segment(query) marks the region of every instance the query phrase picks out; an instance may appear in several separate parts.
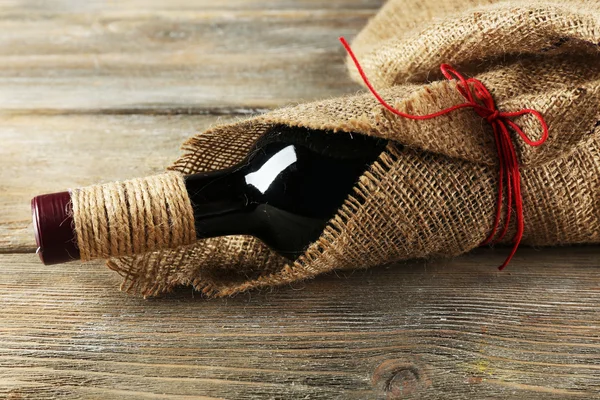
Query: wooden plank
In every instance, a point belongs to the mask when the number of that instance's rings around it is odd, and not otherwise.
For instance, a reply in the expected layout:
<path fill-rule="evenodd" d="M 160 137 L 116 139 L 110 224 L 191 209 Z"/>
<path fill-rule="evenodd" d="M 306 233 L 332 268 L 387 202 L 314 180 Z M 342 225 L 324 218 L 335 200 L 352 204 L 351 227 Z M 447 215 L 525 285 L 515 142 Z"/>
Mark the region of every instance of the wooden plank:
<path fill-rule="evenodd" d="M 596 398 L 600 391 L 600 312 L 599 247 L 582 247 L 569 249 L 521 250 L 508 271 L 500 273 L 494 268 L 505 257 L 505 251 L 483 250 L 452 261 L 416 262 L 359 272 L 343 277 L 333 275 L 264 293 L 253 293 L 228 299 L 206 301 L 186 288 L 166 298 L 145 301 L 116 291 L 116 275 L 97 263 L 42 267 L 34 255 L 0 255 L 0 396 L 47 398 L 188 398 L 225 398 L 398 399 L 537 398 L 541 399 Z"/>
<path fill-rule="evenodd" d="M 0 149 L 0 241 L 0 252 L 35 252 L 29 201 L 35 195 L 65 190 L 69 188 L 160 173 L 179 155 L 181 143 L 188 137 L 215 124 L 231 121 L 232 117 L 173 115 L 113 115 L 92 114 L 88 115 L 17 115 L 0 117 L 0 135 L 2 142 Z"/>
<path fill-rule="evenodd" d="M 320 0 L 233 0 L 221 1 L 199 0 L 171 0 L 167 1 L 161 0 L 108 0 L 89 0 L 82 2 L 75 0 L 59 0 L 51 2 L 44 0 L 28 0 L 25 6 L 23 0 L 3 0 L 1 6 L 3 10 L 17 12 L 21 12 L 25 9 L 30 12 L 70 13 L 79 12 L 93 12 L 114 11 L 139 13 L 143 11 L 170 11 L 217 10 L 238 10 L 242 9 L 251 10 L 327 10 L 378 9 L 386 0 L 329 0 L 325 2 Z"/>
<path fill-rule="evenodd" d="M 32 2 L 33 7 L 23 7 L 21 1 L 0 5 L 0 105 L 0 109 L 19 110 L 60 110 L 67 112 L 86 110 L 197 109 L 220 107 L 269 107 L 356 92 L 358 86 L 350 81 L 345 72 L 344 52 L 337 39 L 340 35 L 354 35 L 384 1 L 380 0 L 344 2 L 286 1 L 279 6 L 277 0 L 264 4 L 256 0 L 223 2 L 205 1 L 191 2 L 151 2 L 149 6 L 139 0 L 126 2 L 88 2 L 65 1 L 57 5 L 47 2 Z"/>

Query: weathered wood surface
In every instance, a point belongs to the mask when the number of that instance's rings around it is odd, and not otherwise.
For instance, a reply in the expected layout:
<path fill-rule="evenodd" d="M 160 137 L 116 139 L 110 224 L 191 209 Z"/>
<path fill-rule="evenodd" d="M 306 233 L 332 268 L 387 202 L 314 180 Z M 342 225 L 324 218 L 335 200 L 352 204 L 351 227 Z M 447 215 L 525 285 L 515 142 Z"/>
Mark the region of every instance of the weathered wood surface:
<path fill-rule="evenodd" d="M 481 250 L 459 259 L 409 263 L 342 276 L 330 275 L 304 284 L 209 302 L 186 288 L 162 299 L 142 300 L 117 291 L 118 277 L 99 263 L 44 267 L 35 256 L 28 202 L 33 195 L 98 182 L 157 173 L 178 155 L 182 139 L 210 126 L 280 105 L 355 92 L 358 88 L 344 75 L 343 54 L 336 37 L 355 34 L 383 2 L 379 0 L 306 0 L 140 1 L 8 1 L 0 2 L 0 306 L 0 399 L 87 398 L 189 399 L 194 398 L 450 399 L 519 398 L 600 398 L 600 248 L 522 249 L 506 273 L 495 270 L 506 250 Z"/>
<path fill-rule="evenodd" d="M 144 1 L 97 1 L 89 3 L 73 0 L 60 2 L 41 2 L 25 7 L 30 2 L 9 2 L 8 6 L 0 5 L 0 108 L 14 110 L 93 111 L 172 109 L 196 112 L 208 108 L 271 107 L 290 102 L 298 102 L 357 91 L 346 76 L 342 49 L 336 37 L 356 33 L 383 1 L 338 0 L 334 1 L 198 1 L 191 5 L 184 1 L 153 1 L 148 7 Z"/>
<path fill-rule="evenodd" d="M 453 261 L 428 263 L 416 262 L 355 273 L 347 277 L 331 275 L 301 285 L 281 288 L 269 293 L 253 293 L 228 299 L 206 301 L 186 289 L 162 299 L 143 300 L 115 291 L 116 277 L 101 264 L 42 267 L 33 254 L 0 255 L 0 396 L 44 398 L 173 398 L 206 398 L 415 399 L 537 398 L 541 399 L 594 398 L 600 391 L 600 334 L 598 249 L 582 247 L 574 251 L 524 249 L 505 274 L 495 271 L 505 252 L 482 251 Z"/>

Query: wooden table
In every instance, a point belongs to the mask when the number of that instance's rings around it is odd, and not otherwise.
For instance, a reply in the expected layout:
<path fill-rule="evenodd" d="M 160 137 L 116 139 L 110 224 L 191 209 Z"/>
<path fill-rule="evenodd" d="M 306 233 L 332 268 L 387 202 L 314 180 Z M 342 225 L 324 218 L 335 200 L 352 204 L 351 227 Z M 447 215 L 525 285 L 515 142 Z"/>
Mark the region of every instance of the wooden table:
<path fill-rule="evenodd" d="M 361 89 L 345 76 L 344 55 L 336 37 L 354 35 L 382 4 L 382 0 L 255 0 L 85 1 L 68 0 L 53 2 L 6 0 L 0 6 L 0 326 L 0 397 L 11 399 L 87 398 L 180 399 L 204 398 L 369 399 L 600 398 L 600 248 L 522 249 L 505 273 L 496 270 L 507 249 L 483 249 L 454 260 L 412 262 L 348 274 L 336 274 L 263 293 L 253 292 L 230 299 L 205 300 L 188 288 L 161 299 L 144 300 L 118 291 L 119 278 L 100 263 L 43 266 L 36 257 L 28 201 L 36 194 L 99 182 L 158 173 L 178 155 L 182 140 L 210 126 L 287 104 L 351 93 Z"/>

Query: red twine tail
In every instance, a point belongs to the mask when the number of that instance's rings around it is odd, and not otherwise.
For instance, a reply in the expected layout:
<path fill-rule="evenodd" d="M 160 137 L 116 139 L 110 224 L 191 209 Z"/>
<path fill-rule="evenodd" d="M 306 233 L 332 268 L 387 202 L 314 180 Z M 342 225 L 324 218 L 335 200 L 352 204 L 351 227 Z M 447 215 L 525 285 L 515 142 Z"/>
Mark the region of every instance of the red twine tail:
<path fill-rule="evenodd" d="M 513 247 L 509 255 L 499 269 L 504 269 L 515 255 L 521 241 L 524 230 L 523 201 L 522 196 L 519 163 L 508 127 L 512 128 L 529 146 L 540 146 L 548 139 L 548 127 L 543 117 L 538 111 L 526 108 L 516 112 L 502 112 L 498 110 L 491 94 L 481 81 L 474 78 L 467 79 L 448 64 L 442 64 L 440 68 L 443 75 L 449 80 L 458 80 L 457 89 L 467 101 L 427 115 L 413 115 L 402 112 L 389 105 L 378 93 L 373 87 L 347 41 L 341 36 L 340 41 L 353 61 L 366 86 L 382 106 L 395 115 L 414 120 L 425 120 L 435 118 L 465 108 L 471 108 L 492 126 L 499 160 L 499 177 L 497 203 L 497 209 L 492 231 L 481 245 L 495 243 L 503 239 L 507 232 L 512 215 L 513 205 L 517 223 L 517 230 L 513 240 Z M 540 140 L 531 140 L 511 118 L 530 114 L 537 118 L 543 130 Z M 500 223 L 504 201 L 504 185 L 506 185 L 507 210 L 506 219 L 499 236 L 495 239 Z"/>

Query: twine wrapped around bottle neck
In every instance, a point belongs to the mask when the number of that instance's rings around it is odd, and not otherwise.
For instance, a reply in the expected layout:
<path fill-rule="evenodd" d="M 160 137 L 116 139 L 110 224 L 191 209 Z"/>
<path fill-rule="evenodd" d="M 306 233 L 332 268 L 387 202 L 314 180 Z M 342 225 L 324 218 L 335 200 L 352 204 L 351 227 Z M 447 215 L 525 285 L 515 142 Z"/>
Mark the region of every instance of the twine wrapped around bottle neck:
<path fill-rule="evenodd" d="M 75 189 L 71 192 L 74 225 L 82 261 L 98 258 L 117 257 L 143 253 L 160 249 L 173 248 L 194 242 L 196 238 L 193 209 L 181 174 L 170 172 L 154 176 Z"/>

